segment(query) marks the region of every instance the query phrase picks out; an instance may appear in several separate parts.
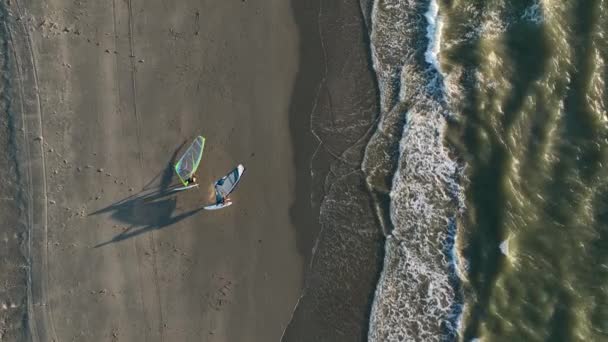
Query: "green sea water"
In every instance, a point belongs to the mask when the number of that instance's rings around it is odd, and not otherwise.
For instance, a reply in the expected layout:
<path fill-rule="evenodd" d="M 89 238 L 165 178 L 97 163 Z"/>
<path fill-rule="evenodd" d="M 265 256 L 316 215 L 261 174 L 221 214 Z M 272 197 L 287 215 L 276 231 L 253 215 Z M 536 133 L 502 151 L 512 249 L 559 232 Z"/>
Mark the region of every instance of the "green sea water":
<path fill-rule="evenodd" d="M 484 341 L 608 341 L 608 138 L 607 88 L 608 26 L 608 2 L 600 0 L 484 1 L 456 0 L 439 2 L 443 24 L 439 59 L 450 104 L 458 119 L 448 129 L 448 140 L 466 166 L 465 196 L 467 209 L 460 224 L 458 247 L 466 269 L 462 284 L 464 311 L 461 320 L 461 339 L 468 341 L 477 338 Z"/>

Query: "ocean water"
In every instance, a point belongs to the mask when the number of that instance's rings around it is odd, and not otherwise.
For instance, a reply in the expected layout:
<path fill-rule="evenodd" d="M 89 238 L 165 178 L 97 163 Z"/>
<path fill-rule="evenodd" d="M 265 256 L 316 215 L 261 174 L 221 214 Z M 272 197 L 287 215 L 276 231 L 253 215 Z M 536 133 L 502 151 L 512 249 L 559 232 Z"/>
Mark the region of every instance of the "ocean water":
<path fill-rule="evenodd" d="M 372 193 L 385 194 L 389 197 L 388 218 L 382 222 L 387 236 L 383 271 L 377 286 L 370 320 L 369 339 L 373 341 L 408 340 L 414 338 L 427 341 L 440 340 L 455 335 L 460 308 L 460 297 L 456 283 L 458 264 L 454 254 L 457 219 L 464 209 L 463 191 L 460 183 L 463 173 L 463 167 L 451 156 L 452 152 L 444 143 L 447 124 L 455 116 L 451 111 L 437 57 L 441 44 L 441 23 L 438 16 L 439 8 L 437 2 L 405 1 L 375 1 L 372 11 L 371 52 L 380 90 L 381 120 L 377 130 L 368 144 L 363 166 Z M 386 149 L 399 151 L 384 159 Z"/>
<path fill-rule="evenodd" d="M 608 50 L 608 2 L 601 0 L 582 1 L 564 0 L 492 1 L 470 0 L 375 0 L 371 6 L 369 36 L 370 49 L 380 95 L 380 121 L 366 147 L 362 169 L 386 238 L 383 268 L 374 295 L 368 333 L 369 341 L 608 341 L 608 174 L 604 166 L 608 153 L 606 61 Z"/>

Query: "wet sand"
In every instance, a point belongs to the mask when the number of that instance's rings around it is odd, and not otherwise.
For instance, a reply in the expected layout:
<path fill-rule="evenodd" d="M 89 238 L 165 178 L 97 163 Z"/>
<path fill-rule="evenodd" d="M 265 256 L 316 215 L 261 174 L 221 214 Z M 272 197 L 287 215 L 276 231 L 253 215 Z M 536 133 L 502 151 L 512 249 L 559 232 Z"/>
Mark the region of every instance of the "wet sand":
<path fill-rule="evenodd" d="M 46 3 L 18 1 L 7 6 L 13 57 L 11 61 L 14 117 L 24 197 L 21 206 L 25 223 L 21 252 L 31 260 L 31 279 L 25 279 L 30 296 L 19 303 L 26 314 L 25 339 L 37 341 L 275 341 L 280 339 L 301 292 L 306 251 L 312 247 L 296 243 L 296 226 L 305 227 L 292 220 L 306 215 L 307 186 L 296 188 L 295 154 L 289 114 L 299 61 L 298 32 L 290 4 L 285 1 L 160 2 L 138 1 L 57 1 Z M 172 159 L 183 143 L 188 144 L 198 133 L 208 138 L 199 173 L 200 189 L 176 194 L 163 194 L 162 189 L 177 182 L 172 172 Z M 241 162 L 248 169 L 229 209 L 210 212 L 199 208 L 211 201 L 210 183 Z M 9 336 L 21 340 L 17 332 Z M 292 215 L 296 206 L 301 214 Z M 308 143 L 299 139 L 296 146 Z"/>
<path fill-rule="evenodd" d="M 305 287 L 291 321 L 282 338 L 282 342 L 317 341 L 366 341 L 371 308 L 376 284 L 382 268 L 384 239 L 361 166 L 367 143 L 376 126 L 379 112 L 379 99 L 369 51 L 368 30 L 366 23 L 371 12 L 371 1 L 362 0 L 346 2 L 322 1 L 308 21 L 298 15 L 298 23 L 306 39 L 301 42 L 301 51 L 307 51 L 309 56 L 302 59 L 297 85 L 301 88 L 315 84 L 315 95 L 310 102 L 308 119 L 313 132 L 313 158 L 308 162 L 311 167 L 312 210 L 319 216 L 319 228 L 312 229 L 319 234 L 298 234 L 298 242 L 308 246 L 307 238 L 314 237 L 313 254 L 307 266 Z M 306 61 L 314 59 L 318 51 L 320 55 L 321 73 Z M 310 10 L 305 5 L 295 6 L 300 14 Z M 311 93 L 303 90 L 302 94 Z"/>

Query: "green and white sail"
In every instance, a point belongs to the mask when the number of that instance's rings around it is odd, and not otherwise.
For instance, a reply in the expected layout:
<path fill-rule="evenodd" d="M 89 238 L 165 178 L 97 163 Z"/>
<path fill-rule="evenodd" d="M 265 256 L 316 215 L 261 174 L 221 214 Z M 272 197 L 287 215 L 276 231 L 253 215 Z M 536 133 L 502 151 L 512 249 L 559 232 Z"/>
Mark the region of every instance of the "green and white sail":
<path fill-rule="evenodd" d="M 175 166 L 175 170 L 181 182 L 186 186 L 188 185 L 187 180 L 195 173 L 198 168 L 202 158 L 205 142 L 205 138 L 199 135 L 188 148 L 184 153 Z"/>

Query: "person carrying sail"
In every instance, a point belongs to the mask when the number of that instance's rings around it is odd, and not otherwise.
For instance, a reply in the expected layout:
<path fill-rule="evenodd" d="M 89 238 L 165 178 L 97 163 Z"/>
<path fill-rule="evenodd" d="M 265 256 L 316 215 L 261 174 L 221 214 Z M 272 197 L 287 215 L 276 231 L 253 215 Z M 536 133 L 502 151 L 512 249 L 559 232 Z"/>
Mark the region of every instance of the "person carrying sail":
<path fill-rule="evenodd" d="M 232 170 L 226 175 L 219 179 L 214 183 L 215 197 L 215 203 L 211 205 L 205 206 L 204 209 L 209 210 L 214 210 L 223 208 L 231 205 L 232 203 L 229 196 L 235 189 L 240 180 L 241 177 L 245 170 L 243 165 L 239 164 L 237 167 Z"/>
<path fill-rule="evenodd" d="M 214 186 L 215 187 L 216 195 L 216 204 L 225 204 L 226 197 L 222 195 L 222 192 L 218 189 L 223 185 L 225 178 L 222 178 L 218 180 Z"/>
<path fill-rule="evenodd" d="M 192 176 L 185 180 L 186 186 L 197 184 L 196 175 L 193 174 Z"/>
<path fill-rule="evenodd" d="M 197 136 L 175 165 L 175 171 L 180 180 L 183 185 L 184 186 L 178 189 L 186 189 L 197 186 L 197 178 L 195 174 L 199 166 L 202 156 L 205 143 L 205 138 L 201 136 Z"/>

